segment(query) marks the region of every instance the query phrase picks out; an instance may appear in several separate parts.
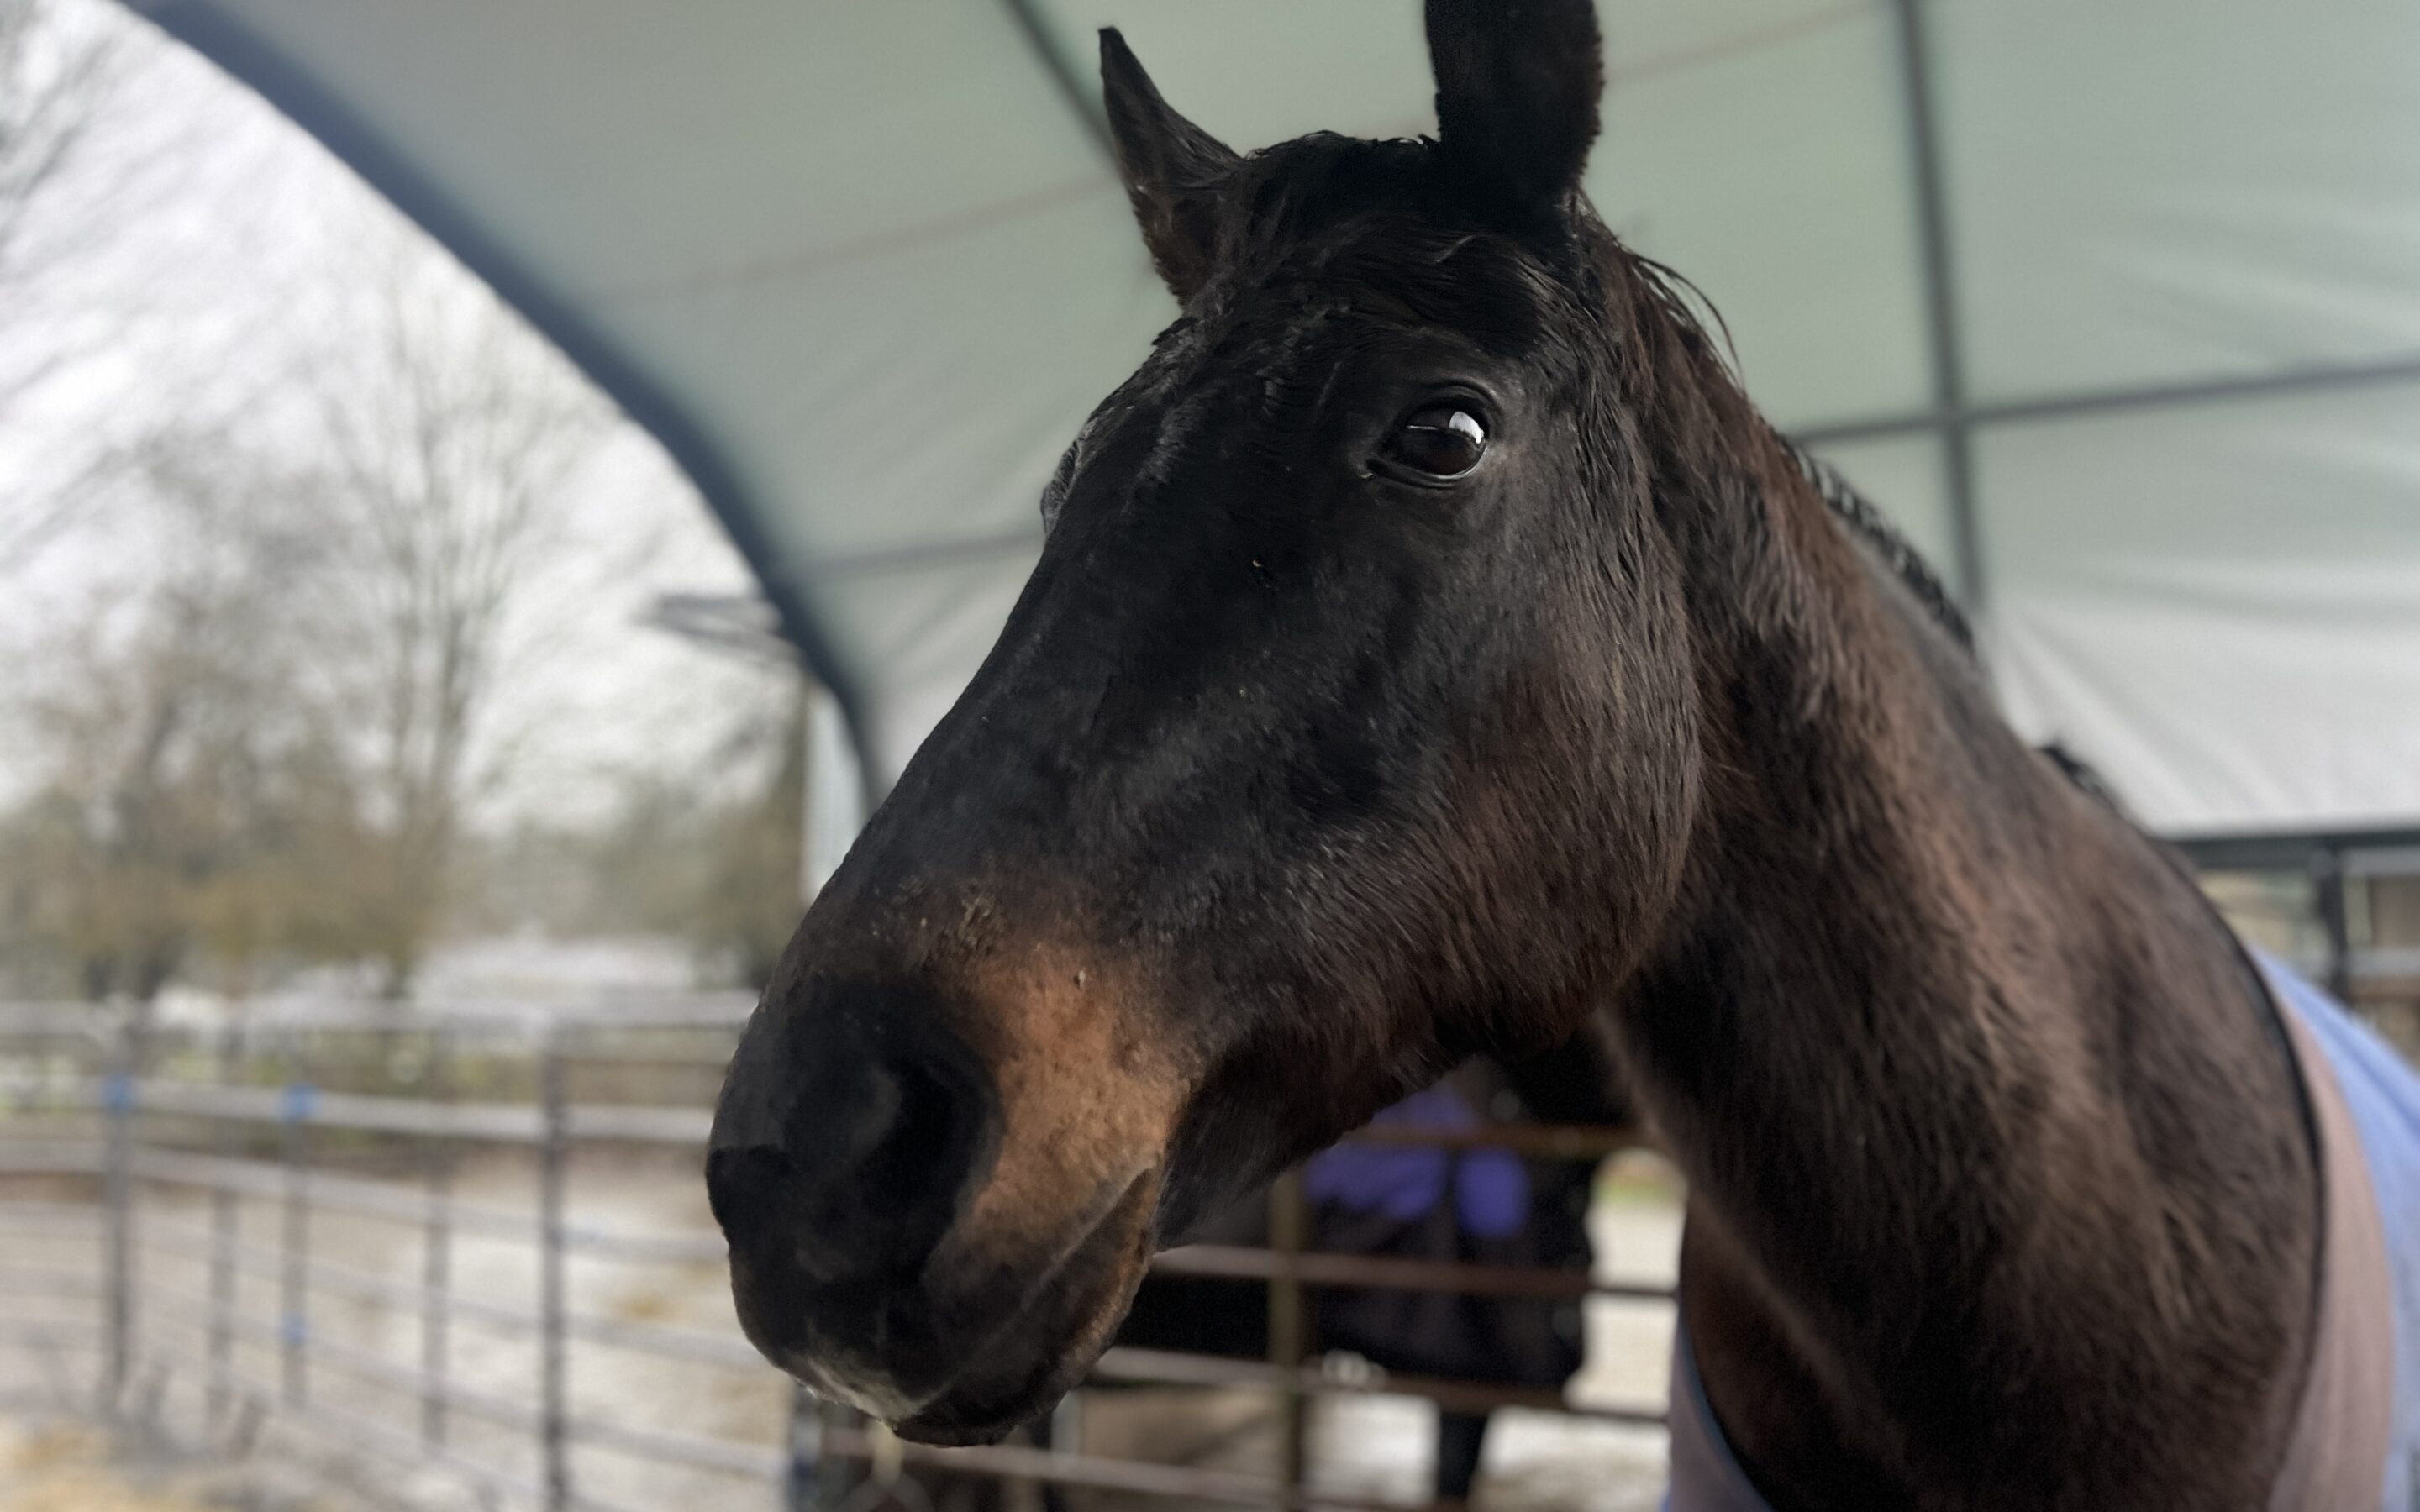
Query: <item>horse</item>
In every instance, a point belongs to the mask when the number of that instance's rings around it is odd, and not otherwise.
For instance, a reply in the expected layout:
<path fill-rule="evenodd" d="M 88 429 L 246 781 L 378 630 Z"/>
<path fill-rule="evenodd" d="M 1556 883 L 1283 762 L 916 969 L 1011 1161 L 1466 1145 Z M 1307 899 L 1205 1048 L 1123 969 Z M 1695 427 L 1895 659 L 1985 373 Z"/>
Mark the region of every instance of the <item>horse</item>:
<path fill-rule="evenodd" d="M 796 1378 L 931 1443 L 985 1442 L 1047 1409 L 1108 1343 L 1153 1254 L 1233 1199 L 1475 1053 L 1518 1057 L 1582 1032 L 1601 1038 L 1687 1187 L 1672 1414 L 1675 1508 L 2398 1508 L 2420 1430 L 2409 1324 L 2420 1317 L 2420 1268 L 2387 1249 L 2391 1204 L 2420 1214 L 2420 1177 L 2381 1132 L 2420 1128 L 2420 1088 L 2341 1015 L 2242 949 L 2181 865 L 2008 728 L 1949 599 L 1898 536 L 1761 417 L 1677 276 L 1611 236 L 1580 190 L 1605 79 L 1590 0 L 1429 0 L 1435 138 L 1373 142 L 1321 132 L 1241 155 L 1173 111 L 1115 32 L 1101 35 L 1106 116 L 1142 240 L 1181 313 L 1080 428 L 1043 494 L 1044 547 L 996 644 L 802 920 L 728 1069 L 705 1169 L 748 1337 Z"/>
<path fill-rule="evenodd" d="M 1347 1142 L 1313 1157 L 1305 1170 L 1310 1251 L 1564 1272 L 1585 1279 L 1592 1257 L 1587 1222 L 1596 1163 L 1564 1158 L 1523 1161 L 1491 1146 L 1465 1151 Z M 1390 1374 L 1560 1391 L 1585 1361 L 1583 1319 L 1578 1301 L 1323 1287 L 1306 1298 L 1308 1353 L 1350 1353 Z M 1486 1119 L 1591 1125 L 1633 1134 L 1635 1123 L 1618 1093 L 1617 1072 L 1584 1040 L 1507 1066 L 1481 1057 L 1435 1087 L 1380 1113 L 1377 1122 L 1466 1129 Z M 1143 1281 L 1114 1335 L 1113 1345 L 1224 1356 L 1254 1354 L 1270 1335 L 1269 1289 L 1264 1282 L 1156 1273 Z M 1492 1414 L 1440 1407 L 1430 1486 L 1435 1504 L 1466 1505 L 1477 1480 Z M 1198 1240 L 1264 1249 L 1272 1235 L 1266 1194 L 1257 1192 L 1199 1226 Z"/>

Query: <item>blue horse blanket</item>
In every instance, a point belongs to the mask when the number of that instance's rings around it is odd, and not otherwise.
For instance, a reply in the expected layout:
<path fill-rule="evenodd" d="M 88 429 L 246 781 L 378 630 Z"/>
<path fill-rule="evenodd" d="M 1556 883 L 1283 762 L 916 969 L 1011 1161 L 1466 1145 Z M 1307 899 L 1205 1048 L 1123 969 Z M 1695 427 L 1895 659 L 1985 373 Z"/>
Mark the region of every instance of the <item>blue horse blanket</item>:
<path fill-rule="evenodd" d="M 2302 1425 L 2272 1512 L 2368 1512 L 2367 1506 L 2309 1489 L 2326 1484 L 2370 1484 L 2370 1467 L 2315 1464 L 2349 1439 L 2376 1444 L 2382 1418 L 2386 1443 L 2378 1512 L 2420 1512 L 2420 1075 L 2326 995 L 2277 961 L 2255 951 L 2287 1023 L 2319 1122 L 2328 1185 L 2330 1254 L 2323 1287 L 2321 1332 L 2351 1337 L 2320 1344 Z M 1676 1333 L 1670 1403 L 1671 1477 L 1667 1512 L 1770 1512 L 1721 1435 L 1683 1330 Z M 2374 1313 L 2379 1298 L 2375 1251 L 2381 1238 L 2391 1309 L 2391 1364 L 2384 1360 Z M 2351 1290 L 2365 1300 L 2330 1328 L 2330 1304 Z M 2364 1274 L 2341 1276 L 2349 1261 Z"/>
<path fill-rule="evenodd" d="M 1528 1170 L 1511 1151 L 1487 1146 L 1456 1153 L 1435 1146 L 1362 1144 L 1347 1141 L 1312 1157 L 1305 1168 L 1305 1195 L 1315 1203 L 1333 1202 L 1357 1211 L 1377 1211 L 1404 1224 L 1420 1218 L 1441 1205 L 1450 1189 L 1457 1224 L 1466 1234 L 1499 1240 L 1519 1233 L 1528 1219 L 1530 1193 Z M 1478 1114 L 1448 1086 L 1437 1086 L 1411 1095 L 1376 1115 L 1372 1124 L 1463 1131 L 1480 1128 Z"/>
<path fill-rule="evenodd" d="M 2392 1397 L 2386 1416 L 2388 1446 L 2381 1504 L 2384 1512 L 2420 1512 L 2420 1077 L 2381 1040 L 2312 984 L 2272 958 L 2259 956 L 2275 995 L 2305 1036 L 2300 1045 L 2315 1041 L 2355 1132 L 2383 1244 L 2391 1305 Z M 2362 1193 L 2330 1191 L 2330 1201 L 2357 1200 Z M 2350 1326 L 2377 1331 L 2377 1322 L 2356 1319 Z"/>

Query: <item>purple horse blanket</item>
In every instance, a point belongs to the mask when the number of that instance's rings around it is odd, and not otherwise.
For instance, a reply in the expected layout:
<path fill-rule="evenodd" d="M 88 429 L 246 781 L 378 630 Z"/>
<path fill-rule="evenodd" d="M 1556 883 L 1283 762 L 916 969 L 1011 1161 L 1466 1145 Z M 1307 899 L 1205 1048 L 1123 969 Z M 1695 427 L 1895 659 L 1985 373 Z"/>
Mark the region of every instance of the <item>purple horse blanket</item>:
<path fill-rule="evenodd" d="M 2332 999 L 2280 963 L 2256 952 L 2293 1045 L 2319 1129 L 2327 1208 L 2319 1342 L 2296 1432 L 2270 1512 L 2420 1512 L 2420 1076 Z M 1770 1512 L 1724 1441 L 1683 1330 L 1676 1335 L 1670 1397 L 1671 1473 L 1667 1512 Z"/>

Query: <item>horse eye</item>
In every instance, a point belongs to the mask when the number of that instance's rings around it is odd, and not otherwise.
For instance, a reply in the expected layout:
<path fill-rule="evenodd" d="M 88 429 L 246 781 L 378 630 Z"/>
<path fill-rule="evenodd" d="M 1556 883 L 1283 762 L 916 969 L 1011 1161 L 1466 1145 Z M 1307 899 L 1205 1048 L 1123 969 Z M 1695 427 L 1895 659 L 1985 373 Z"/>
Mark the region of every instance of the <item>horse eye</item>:
<path fill-rule="evenodd" d="M 1428 477 L 1440 480 L 1457 479 L 1474 471 L 1484 453 L 1488 440 L 1483 425 L 1469 410 L 1453 405 L 1435 405 L 1415 412 L 1397 428 L 1387 446 L 1388 458 Z"/>

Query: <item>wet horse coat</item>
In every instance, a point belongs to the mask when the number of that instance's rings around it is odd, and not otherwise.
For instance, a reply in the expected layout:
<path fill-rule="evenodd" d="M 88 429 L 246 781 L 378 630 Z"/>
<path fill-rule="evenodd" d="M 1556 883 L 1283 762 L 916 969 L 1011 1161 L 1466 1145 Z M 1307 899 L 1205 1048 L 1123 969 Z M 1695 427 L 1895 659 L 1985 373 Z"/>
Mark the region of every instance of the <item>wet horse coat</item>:
<path fill-rule="evenodd" d="M 2269 1512 L 2341 1507 L 2402 1512 L 2420 1506 L 2420 1078 L 2381 1041 L 2291 969 L 2263 955 L 2282 1033 L 2291 1039 L 2323 1159 L 2329 1213 L 2319 1332 L 2292 1446 L 2268 1503 Z M 1668 1512 L 1771 1512 L 1722 1435 L 1683 1329 L 1676 1337 L 1670 1393 L 1671 1477 Z"/>

